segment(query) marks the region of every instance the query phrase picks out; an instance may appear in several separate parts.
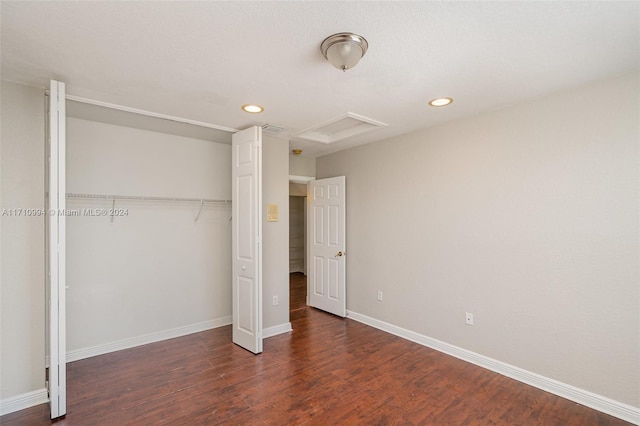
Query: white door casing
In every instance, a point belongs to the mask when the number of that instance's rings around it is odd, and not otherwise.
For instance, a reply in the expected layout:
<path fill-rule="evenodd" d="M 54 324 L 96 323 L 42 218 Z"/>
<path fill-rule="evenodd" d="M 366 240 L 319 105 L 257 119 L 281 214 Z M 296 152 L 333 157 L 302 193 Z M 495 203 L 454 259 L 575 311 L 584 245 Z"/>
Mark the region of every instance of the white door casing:
<path fill-rule="evenodd" d="M 233 342 L 238 345 L 256 354 L 262 352 L 262 223 L 262 129 L 257 126 L 232 134 L 232 278 L 233 282 L 232 303 Z"/>
<path fill-rule="evenodd" d="M 65 215 L 61 213 L 66 209 L 66 172 L 65 168 L 66 132 L 65 83 L 50 80 L 48 134 L 49 138 L 48 155 L 48 194 L 47 208 L 49 212 L 47 226 L 47 261 L 48 331 L 48 343 L 49 371 L 48 384 L 51 419 L 66 415 L 66 299 L 65 295 L 66 275 Z"/>
<path fill-rule="evenodd" d="M 308 231 L 307 240 L 309 245 L 308 282 L 309 305 L 342 317 L 346 317 L 346 199 L 345 195 L 346 181 L 344 176 L 311 181 L 308 185 Z"/>

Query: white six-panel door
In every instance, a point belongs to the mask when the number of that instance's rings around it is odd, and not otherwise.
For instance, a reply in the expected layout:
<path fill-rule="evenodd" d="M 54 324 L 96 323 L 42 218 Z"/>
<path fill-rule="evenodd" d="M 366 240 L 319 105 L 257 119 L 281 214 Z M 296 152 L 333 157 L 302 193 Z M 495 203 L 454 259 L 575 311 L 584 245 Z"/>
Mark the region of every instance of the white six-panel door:
<path fill-rule="evenodd" d="M 342 317 L 346 317 L 346 202 L 345 193 L 346 181 L 345 176 L 317 180 L 309 183 L 308 210 L 308 233 L 307 237 L 309 246 L 308 285 L 309 305 Z"/>
<path fill-rule="evenodd" d="M 65 83 L 50 80 L 48 130 L 49 140 L 48 149 L 48 195 L 47 208 L 49 212 L 47 227 L 47 261 L 48 343 L 49 370 L 48 375 L 48 385 L 50 404 L 50 413 L 52 419 L 66 415 L 66 412 L 66 276 L 65 216 L 59 213 L 66 209 L 66 183 L 65 160 L 66 134 Z"/>
<path fill-rule="evenodd" d="M 232 135 L 232 280 L 232 302 L 233 342 L 256 354 L 262 352 L 262 228 L 261 224 L 262 182 L 262 136 L 260 127 L 253 127 Z"/>

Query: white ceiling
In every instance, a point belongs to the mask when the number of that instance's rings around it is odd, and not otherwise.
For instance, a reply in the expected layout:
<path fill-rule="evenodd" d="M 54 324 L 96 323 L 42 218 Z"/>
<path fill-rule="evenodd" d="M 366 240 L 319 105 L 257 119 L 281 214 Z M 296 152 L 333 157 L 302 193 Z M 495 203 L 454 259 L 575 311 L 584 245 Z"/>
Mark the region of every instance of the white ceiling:
<path fill-rule="evenodd" d="M 1 49 L 2 79 L 44 87 L 51 77 L 66 82 L 69 94 L 116 104 L 241 129 L 254 124 L 272 123 L 286 127 L 284 137 L 351 111 L 385 123 L 389 126 L 334 144 L 290 141 L 291 148 L 303 148 L 303 155 L 316 156 L 375 141 L 542 96 L 561 89 L 640 68 L 640 2 L 536 2 L 164 2 L 1 2 Z M 324 60 L 318 46 L 326 36 L 345 31 L 361 34 L 369 41 L 369 51 L 355 68 L 343 74 Z M 446 95 L 455 99 L 451 106 L 439 109 L 426 106 L 429 100 Z M 240 105 L 256 102 L 266 108 L 259 116 L 241 112 Z"/>

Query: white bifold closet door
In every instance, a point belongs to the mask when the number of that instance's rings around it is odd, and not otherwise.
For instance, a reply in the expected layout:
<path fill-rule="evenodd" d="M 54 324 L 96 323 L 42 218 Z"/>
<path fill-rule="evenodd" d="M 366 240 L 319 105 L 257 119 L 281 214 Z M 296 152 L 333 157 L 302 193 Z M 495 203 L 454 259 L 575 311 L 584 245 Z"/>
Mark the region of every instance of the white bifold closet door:
<path fill-rule="evenodd" d="M 233 305 L 232 312 L 232 339 L 234 343 L 256 354 L 261 353 L 263 349 L 262 332 L 262 184 L 262 129 L 257 126 L 232 134 L 232 301 Z"/>
<path fill-rule="evenodd" d="M 46 204 L 48 209 L 47 234 L 47 273 L 48 347 L 49 368 L 48 373 L 48 385 L 51 419 L 66 415 L 66 272 L 65 217 L 64 213 L 66 206 L 66 174 L 65 170 L 66 134 L 65 84 L 52 80 L 50 83 L 48 125 L 48 195 Z"/>

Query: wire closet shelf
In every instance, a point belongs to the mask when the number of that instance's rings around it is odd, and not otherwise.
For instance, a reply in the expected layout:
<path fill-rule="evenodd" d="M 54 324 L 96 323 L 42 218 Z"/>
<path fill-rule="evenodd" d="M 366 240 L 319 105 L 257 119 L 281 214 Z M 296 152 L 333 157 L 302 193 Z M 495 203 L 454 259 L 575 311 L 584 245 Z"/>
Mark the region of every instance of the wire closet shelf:
<path fill-rule="evenodd" d="M 124 200 L 139 201 L 154 201 L 177 202 L 195 202 L 204 203 L 227 204 L 231 205 L 232 200 L 219 199 L 197 198 L 168 197 L 154 196 L 117 195 L 99 194 L 66 193 L 67 198 L 86 199 Z"/>
<path fill-rule="evenodd" d="M 199 198 L 170 197 L 152 196 L 120 195 L 71 193 L 67 193 L 65 197 L 72 199 L 112 200 L 112 211 L 110 217 L 112 223 L 114 219 L 115 202 L 118 200 L 133 201 L 145 201 L 168 202 L 196 202 L 200 203 L 200 208 L 194 219 L 195 222 L 197 222 L 201 214 L 205 204 L 215 204 L 232 205 L 232 200 L 219 199 Z"/>

